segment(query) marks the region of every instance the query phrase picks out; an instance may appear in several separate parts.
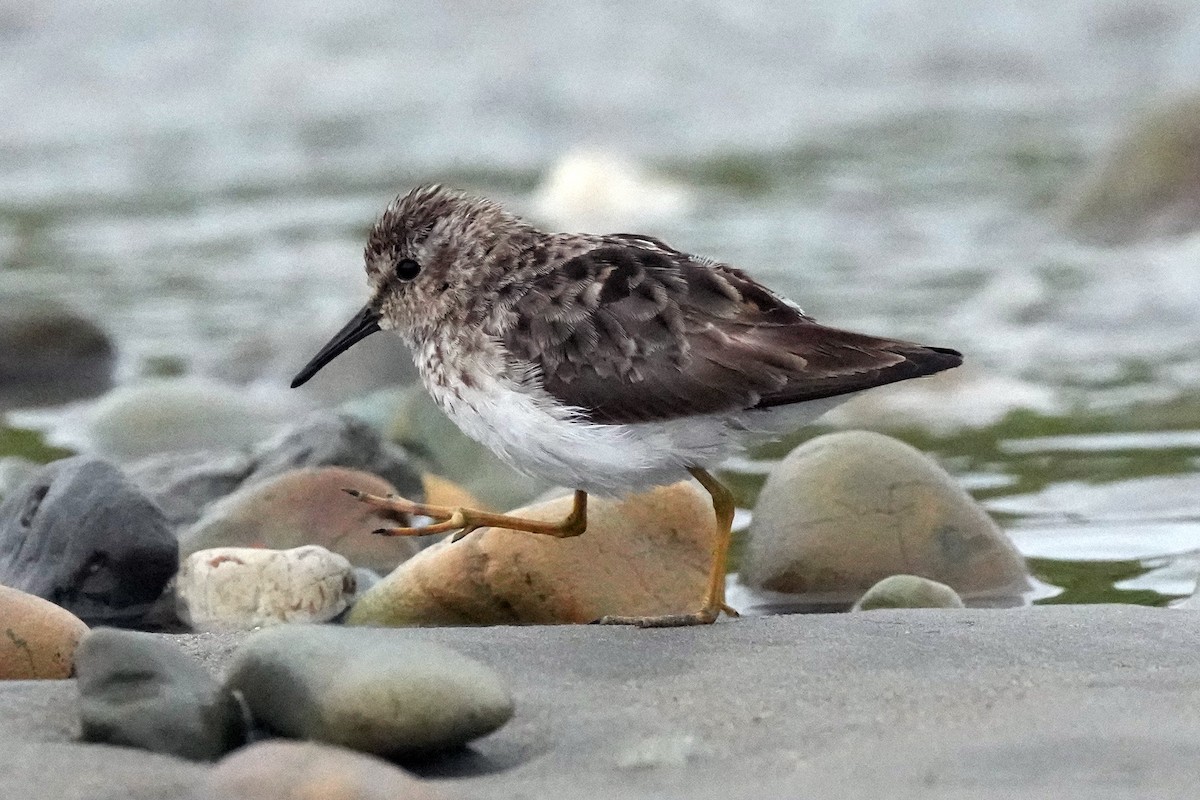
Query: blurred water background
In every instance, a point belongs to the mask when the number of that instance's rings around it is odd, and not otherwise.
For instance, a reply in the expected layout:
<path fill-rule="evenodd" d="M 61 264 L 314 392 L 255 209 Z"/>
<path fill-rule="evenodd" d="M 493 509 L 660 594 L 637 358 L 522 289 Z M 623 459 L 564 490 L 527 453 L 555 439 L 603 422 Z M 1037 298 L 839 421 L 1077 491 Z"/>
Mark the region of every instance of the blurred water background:
<path fill-rule="evenodd" d="M 435 180 L 492 195 L 551 228 L 644 232 L 749 269 L 825 323 L 960 348 L 969 362 L 955 373 L 854 401 L 830 421 L 888 430 L 938 455 L 999 518 L 1043 580 L 1063 589 L 1049 601 L 1165 603 L 1194 589 L 1200 544 L 1200 237 L 1189 227 L 1189 189 L 1170 186 L 1114 216 L 1104 206 L 1104 162 L 1125 132 L 1200 86 L 1200 6 L 1192 0 L 1035 2 L 812 0 L 808 2 L 282 2 L 0 2 L 0 298 L 7 309 L 51 301 L 83 312 L 116 340 L 120 384 L 158 375 L 190 375 L 245 386 L 258 404 L 287 406 L 286 379 L 365 299 L 360 255 L 365 230 L 390 197 L 416 183 Z M 733 466 L 746 505 L 778 448 Z M 310 401 L 331 403 L 373 387 L 347 380 Z M 1194 170 L 1200 199 L 1200 166 L 1170 162 L 1163 183 Z M 1163 192 L 1181 194 L 1183 205 L 1158 202 Z"/>

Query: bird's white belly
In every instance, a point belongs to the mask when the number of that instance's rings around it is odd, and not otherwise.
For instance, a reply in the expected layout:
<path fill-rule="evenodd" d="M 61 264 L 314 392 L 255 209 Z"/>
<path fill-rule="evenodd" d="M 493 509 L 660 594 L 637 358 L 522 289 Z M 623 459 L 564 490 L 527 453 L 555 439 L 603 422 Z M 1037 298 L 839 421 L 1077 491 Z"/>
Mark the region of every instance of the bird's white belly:
<path fill-rule="evenodd" d="M 659 422 L 609 425 L 583 422 L 573 410 L 557 404 L 542 390 L 519 389 L 503 379 L 490 378 L 478 381 L 472 386 L 445 387 L 426 382 L 436 402 L 465 434 L 486 446 L 517 470 L 552 483 L 608 496 L 688 478 L 688 467 L 713 468 L 744 445 L 790 432 L 842 402 L 843 397 L 733 415 L 706 415 Z"/>

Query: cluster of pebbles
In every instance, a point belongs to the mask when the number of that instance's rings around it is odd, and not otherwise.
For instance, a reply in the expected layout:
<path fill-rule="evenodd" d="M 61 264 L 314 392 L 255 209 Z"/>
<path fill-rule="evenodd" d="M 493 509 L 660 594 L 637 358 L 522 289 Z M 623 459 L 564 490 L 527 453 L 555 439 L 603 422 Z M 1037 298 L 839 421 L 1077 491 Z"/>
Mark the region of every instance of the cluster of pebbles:
<path fill-rule="evenodd" d="M 587 534 L 567 541 L 485 528 L 456 543 L 376 536 L 375 529 L 411 522 L 381 515 L 342 490 L 400 494 L 437 503 L 489 504 L 447 480 L 425 473 L 411 454 L 356 417 L 321 411 L 250 447 L 155 455 L 121 463 L 94 455 L 76 455 L 36 469 L 0 501 L 0 616 L 8 634 L 0 641 L 0 679 L 77 678 L 81 738 L 219 763 L 213 774 L 218 796 L 271 796 L 230 787 L 261 784 L 284 764 L 292 775 L 351 770 L 364 784 L 384 786 L 403 774 L 387 761 L 451 750 L 501 727 L 514 711 L 509 691 L 489 667 L 441 647 L 391 638 L 379 626 L 586 623 L 608 614 L 651 615 L 690 609 L 703 594 L 714 529 L 709 496 L 689 481 L 618 500 L 593 499 Z M 775 466 L 757 502 L 729 602 L 745 613 L 1014 604 L 1029 587 L 1023 560 L 995 524 L 934 461 L 903 443 L 877 433 L 850 432 L 813 438 Z M 223 669 L 214 670 L 183 650 L 173 633 L 251 631 Z M 518 512 L 549 519 L 563 515 L 570 497 L 553 491 Z"/>

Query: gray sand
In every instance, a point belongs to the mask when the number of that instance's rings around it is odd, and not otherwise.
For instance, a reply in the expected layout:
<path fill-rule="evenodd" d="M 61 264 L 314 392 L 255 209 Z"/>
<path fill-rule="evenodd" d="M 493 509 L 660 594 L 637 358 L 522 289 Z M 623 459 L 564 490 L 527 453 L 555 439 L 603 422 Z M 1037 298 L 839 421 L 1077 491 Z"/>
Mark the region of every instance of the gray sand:
<path fill-rule="evenodd" d="M 378 635 L 438 641 L 490 664 L 507 677 L 517 699 L 517 715 L 508 725 L 462 753 L 407 767 L 443 782 L 451 796 L 486 798 L 628 797 L 633 798 L 853 798 L 1166 797 L 1194 795 L 1200 760 L 1200 619 L 1192 613 L 1125 606 L 1079 606 L 1008 610 L 897 611 L 724 620 L 713 628 L 646 631 L 588 626 L 379 630 Z M 175 759 L 115 748 L 74 744 L 73 682 L 12 682 L 0 685 L 0 798 L 176 798 L 204 769 Z M 200 635 L 175 637 L 214 670 L 220 670 L 241 635 Z"/>

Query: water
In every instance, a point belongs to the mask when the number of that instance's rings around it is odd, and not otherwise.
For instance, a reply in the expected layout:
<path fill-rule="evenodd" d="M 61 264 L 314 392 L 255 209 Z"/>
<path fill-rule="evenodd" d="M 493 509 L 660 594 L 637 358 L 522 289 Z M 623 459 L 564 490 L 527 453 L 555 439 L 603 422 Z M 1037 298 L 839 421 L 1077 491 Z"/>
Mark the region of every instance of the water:
<path fill-rule="evenodd" d="M 1190 563 L 1200 545 L 1195 474 L 1200 470 L 1199 236 L 1103 248 L 1076 242 L 1061 232 L 1058 202 L 1127 122 L 1166 92 L 1196 88 L 1200 10 L 1191 0 L 1123 2 L 866 2 L 746 3 L 308 3 L 259 0 L 186 6 L 153 2 L 0 2 L 0 296 L 5 304 L 51 298 L 87 310 L 121 344 L 121 380 L 168 371 L 282 382 L 300 357 L 288 348 L 299 330 L 319 341 L 363 299 L 359 258 L 364 229 L 395 191 L 431 178 L 480 190 L 568 228 L 599 216 L 612 228 L 636 229 L 749 268 L 825 322 L 958 347 L 969 356 L 959 374 L 863 398 L 833 421 L 889 428 L 942 458 L 1005 524 L 1042 578 L 1066 588 L 1058 598 L 1162 603 L 1191 590 Z M 643 208 L 545 210 L 538 188 L 560 158 L 582 146 L 617 155 L 683 189 L 689 201 L 668 215 Z M 752 500 L 758 479 L 751 470 L 737 481 L 745 503 Z"/>

